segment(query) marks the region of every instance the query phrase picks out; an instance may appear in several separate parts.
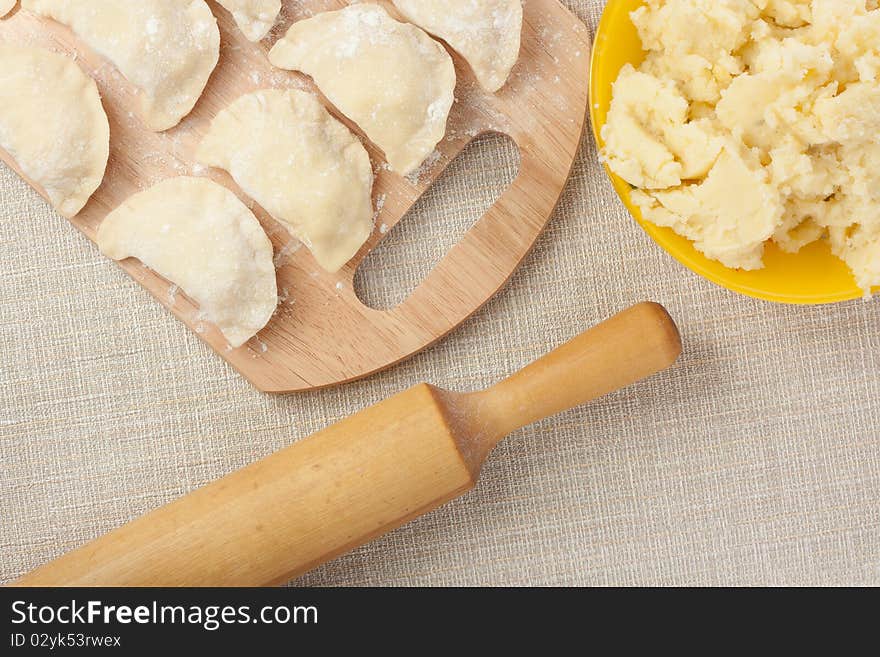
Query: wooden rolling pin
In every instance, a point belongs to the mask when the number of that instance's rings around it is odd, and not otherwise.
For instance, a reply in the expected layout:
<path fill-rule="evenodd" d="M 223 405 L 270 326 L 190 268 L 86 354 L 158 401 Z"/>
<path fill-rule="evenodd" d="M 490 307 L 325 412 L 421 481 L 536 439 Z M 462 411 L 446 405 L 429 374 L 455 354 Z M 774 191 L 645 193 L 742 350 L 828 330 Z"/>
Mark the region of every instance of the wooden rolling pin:
<path fill-rule="evenodd" d="M 663 306 L 642 302 L 577 337 L 511 377 L 486 390 L 467 394 L 450 392 L 422 383 L 148 514 L 20 578 L 17 585 L 226 586 L 275 584 L 285 582 L 328 560 L 389 531 L 467 491 L 475 485 L 484 459 L 501 438 L 518 428 L 583 403 L 665 369 L 675 361 L 681 350 L 679 333 Z"/>

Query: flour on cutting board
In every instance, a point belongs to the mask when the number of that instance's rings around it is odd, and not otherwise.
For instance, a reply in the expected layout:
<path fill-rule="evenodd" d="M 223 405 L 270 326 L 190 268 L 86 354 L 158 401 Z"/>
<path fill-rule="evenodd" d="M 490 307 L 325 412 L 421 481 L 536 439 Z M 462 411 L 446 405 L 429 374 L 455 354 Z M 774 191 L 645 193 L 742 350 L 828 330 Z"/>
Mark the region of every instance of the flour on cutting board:
<path fill-rule="evenodd" d="M 298 251 L 303 246 L 302 242 L 292 237 L 274 256 L 273 262 L 276 269 L 280 268 L 286 265 L 290 257 Z"/>
<path fill-rule="evenodd" d="M 437 150 L 435 150 L 429 154 L 418 168 L 405 176 L 406 179 L 411 183 L 415 185 L 419 183 L 424 176 L 429 173 L 434 166 L 442 158 L 442 154 Z"/>
<path fill-rule="evenodd" d="M 94 67 L 114 127 L 115 149 L 108 178 L 97 210 L 82 217 L 91 229 L 99 224 L 107 208 L 117 207 L 133 191 L 176 176 L 192 176 L 212 180 L 234 191 L 245 205 L 252 207 L 275 244 L 271 262 L 277 271 L 279 325 L 249 343 L 252 352 L 270 354 L 259 359 L 275 363 L 283 359 L 310 360 L 312 354 L 294 354 L 285 347 L 287 338 L 317 345 L 313 329 L 316 324 L 303 318 L 318 317 L 354 302 L 347 271 L 343 279 L 318 270 L 311 257 L 298 251 L 304 244 L 294 238 L 259 204 L 248 198 L 240 185 L 233 185 L 226 174 L 193 161 L 199 139 L 205 133 L 208 121 L 227 105 L 243 94 L 268 88 L 315 90 L 315 84 L 300 72 L 274 69 L 265 61 L 265 51 L 275 38 L 270 37 L 258 45 L 247 43 L 224 10 L 209 0 L 208 4 L 224 29 L 220 64 L 196 110 L 170 131 L 147 134 L 136 107 L 138 96 L 131 80 L 126 80 L 113 64 L 101 59 L 79 39 L 66 38 L 54 48 L 80 48 L 80 59 L 87 61 L 86 70 Z M 553 67 L 549 55 L 534 47 L 542 15 L 532 16 L 526 34 L 531 41 L 502 91 L 493 96 L 480 89 L 473 75 L 465 75 L 453 92 L 460 95 L 461 107 L 452 106 L 441 141 L 433 146 L 408 181 L 384 173 L 391 170 L 381 148 L 372 148 L 359 128 L 354 128 L 371 153 L 373 173 L 380 179 L 372 192 L 372 244 L 390 232 L 411 202 L 471 139 L 486 131 L 520 135 L 530 127 L 518 107 L 529 107 L 533 99 L 542 99 L 552 115 L 555 103 L 551 98 L 553 72 L 545 79 L 536 74 L 531 81 L 544 87 L 533 97 L 531 89 L 515 88 L 526 80 L 521 71 L 530 69 L 535 58 L 549 70 Z M 211 334 L 210 342 L 217 347 L 215 329 L 209 326 L 184 288 L 171 284 L 158 285 L 154 275 L 145 270 L 133 274 L 158 294 L 159 300 L 174 309 L 187 323 Z M 282 15 L 269 32 L 280 36 L 291 24 L 340 6 L 339 0 L 290 0 L 282 3 Z M 39 35 L 42 23 L 27 17 L 22 23 L 42 44 L 56 32 Z M 432 121 L 443 119 L 444 106 L 435 99 L 425 105 L 425 116 Z M 143 24 L 146 35 L 162 33 L 156 20 Z M 15 40 L 20 16 L 8 21 Z M 567 13 L 564 23 L 555 22 L 552 28 L 567 32 Z M 559 60 L 566 61 L 565 49 L 557 45 Z M 298 319 L 292 322 L 281 319 L 295 312 Z M 342 45 L 336 55 L 344 56 L 348 48 Z M 458 57 L 459 71 L 468 71 Z M 333 336 L 344 329 L 327 329 Z M 564 127 L 569 116 L 557 120 Z M 355 122 L 343 118 L 348 127 Z M 334 115 L 345 114 L 341 107 Z M 379 5 L 390 8 L 390 1 Z M 327 348 L 319 345 L 314 352 Z"/>

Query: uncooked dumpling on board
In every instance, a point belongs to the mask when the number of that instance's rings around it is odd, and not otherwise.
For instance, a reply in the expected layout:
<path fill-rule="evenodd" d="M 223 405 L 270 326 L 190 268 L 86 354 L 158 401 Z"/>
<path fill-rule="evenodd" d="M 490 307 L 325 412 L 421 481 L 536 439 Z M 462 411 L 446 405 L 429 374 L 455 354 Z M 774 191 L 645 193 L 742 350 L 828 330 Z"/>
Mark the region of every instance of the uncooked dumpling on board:
<path fill-rule="evenodd" d="M 444 40 L 467 61 L 481 86 L 489 92 L 498 91 L 505 83 L 519 56 L 523 18 L 521 0 L 393 0 L 395 5 L 407 19 L 435 36 Z"/>
<path fill-rule="evenodd" d="M 127 79 L 140 90 L 144 123 L 153 131 L 162 131 L 175 126 L 190 112 L 202 93 L 213 70 L 218 62 L 220 38 L 216 20 L 204 0 L 22 0 L 23 7 L 69 26 L 77 36 L 98 53 L 110 60 Z"/>
<path fill-rule="evenodd" d="M 277 305 L 277 291 L 272 246 L 262 227 L 251 211 L 228 189 L 205 178 L 180 177 L 168 179 L 130 197 L 104 219 L 98 230 L 97 243 L 103 254 L 117 260 L 134 257 L 179 287 L 200 306 L 202 316 L 217 326 L 232 347 L 239 347 L 268 323 Z"/>
<path fill-rule="evenodd" d="M 338 109 L 355 122 L 384 153 L 392 169 L 404 175 L 414 172 L 434 150 L 437 144 L 444 136 L 456 81 L 453 63 L 445 49 L 418 27 L 396 21 L 380 6 L 372 4 L 355 4 L 338 11 L 322 13 L 294 24 L 270 52 L 270 61 L 278 67 L 300 71 L 311 76 L 319 88 Z"/>
<path fill-rule="evenodd" d="M 281 0 L 218 0 L 218 2 L 232 14 L 237 24 L 246 37 L 252 41 L 259 41 L 268 34 L 277 19 L 281 9 Z"/>
<path fill-rule="evenodd" d="M 101 183 L 109 157 L 109 125 L 96 85 L 71 58 L 41 48 L 0 45 L 0 145 L 14 160 L 25 176 L 43 188 L 50 201 L 60 214 L 70 218 L 78 213 Z"/>
<path fill-rule="evenodd" d="M 11 11 L 16 4 L 17 0 L 0 0 L 0 18 L 4 17 L 7 14 Z"/>
<path fill-rule="evenodd" d="M 371 193 L 373 177 L 369 156 L 360 141 L 341 123 L 332 117 L 313 95 L 302 91 L 267 89 L 244 95 L 218 114 L 203 141 L 197 155 L 200 162 L 227 170 L 244 191 L 306 244 L 321 267 L 334 273 L 354 256 L 372 232 L 373 220 Z"/>

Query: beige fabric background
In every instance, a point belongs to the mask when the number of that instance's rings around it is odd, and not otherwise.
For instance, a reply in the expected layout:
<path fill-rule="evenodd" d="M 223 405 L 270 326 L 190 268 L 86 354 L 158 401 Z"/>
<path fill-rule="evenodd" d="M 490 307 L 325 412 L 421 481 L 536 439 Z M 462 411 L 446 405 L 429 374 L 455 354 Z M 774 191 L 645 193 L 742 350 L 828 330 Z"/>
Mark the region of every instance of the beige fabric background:
<path fill-rule="evenodd" d="M 755 301 L 722 290 L 683 269 L 649 240 L 623 210 L 597 162 L 595 146 L 588 136 L 567 191 L 547 232 L 505 291 L 451 337 L 391 371 L 343 388 L 274 398 L 252 388 L 10 173 L 0 166 L 0 460 L 0 579 L 6 582 L 60 553 L 413 383 L 426 380 L 457 390 L 487 384 L 525 364 L 577 332 L 636 301 L 650 298 L 666 304 L 684 333 L 685 354 L 676 369 L 588 406 L 515 433 L 492 455 L 476 492 L 303 577 L 303 585 L 880 584 L 880 304 L 858 301 L 822 308 L 792 308 Z M 453 175 L 396 230 L 360 282 L 370 300 L 387 303 L 419 278 L 511 175 L 511 148 L 494 138 L 469 151 Z M 598 0 L 569 0 L 569 6 L 594 30 L 603 4 Z"/>

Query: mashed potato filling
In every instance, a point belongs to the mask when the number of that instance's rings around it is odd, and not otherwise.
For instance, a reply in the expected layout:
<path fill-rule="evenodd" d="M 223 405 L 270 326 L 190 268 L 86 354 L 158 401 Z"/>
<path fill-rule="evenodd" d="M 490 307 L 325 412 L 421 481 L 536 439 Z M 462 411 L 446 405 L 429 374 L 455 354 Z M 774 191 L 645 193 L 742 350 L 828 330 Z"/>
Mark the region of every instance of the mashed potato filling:
<path fill-rule="evenodd" d="M 880 284 L 880 11 L 877 0 L 649 0 L 630 15 L 648 53 L 639 69 L 625 65 L 613 87 L 613 98 L 602 136 L 605 143 L 602 154 L 611 169 L 636 188 L 632 197 L 648 221 L 671 228 L 694 242 L 696 249 L 731 268 L 761 269 L 765 244 L 770 240 L 791 253 L 814 241 L 827 238 L 834 253 L 850 265 L 859 286 L 867 292 Z"/>

